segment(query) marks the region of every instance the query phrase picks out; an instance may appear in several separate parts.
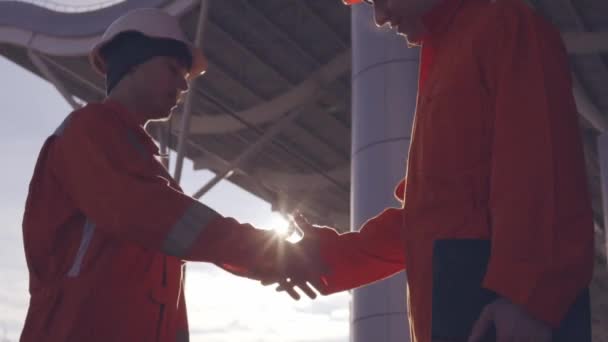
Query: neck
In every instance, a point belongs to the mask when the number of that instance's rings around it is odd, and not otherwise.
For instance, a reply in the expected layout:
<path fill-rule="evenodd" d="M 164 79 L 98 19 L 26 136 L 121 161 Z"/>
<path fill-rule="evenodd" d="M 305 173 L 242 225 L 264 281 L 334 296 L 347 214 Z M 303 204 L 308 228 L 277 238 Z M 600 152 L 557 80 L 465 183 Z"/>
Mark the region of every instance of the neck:
<path fill-rule="evenodd" d="M 132 117 L 131 119 L 137 121 L 141 125 L 145 125 L 148 120 L 146 113 L 146 110 L 141 104 L 130 92 L 124 91 L 117 87 L 106 97 L 106 101 L 110 101 L 115 102 L 123 106 Z"/>
<path fill-rule="evenodd" d="M 408 42 L 412 43 L 416 45 L 418 44 L 435 29 L 437 22 L 442 20 L 441 18 L 437 19 L 438 15 L 441 16 L 446 6 L 460 1 L 461 0 L 427 0 L 419 9 L 417 20 L 413 21 L 413 25 L 409 29 L 407 33 Z"/>
<path fill-rule="evenodd" d="M 119 103 L 120 104 L 124 107 L 130 112 L 135 113 L 139 113 L 140 109 L 133 97 L 122 93 L 121 92 L 113 91 L 107 96 L 106 100 L 108 100 Z"/>
<path fill-rule="evenodd" d="M 121 92 L 112 92 L 106 97 L 105 101 L 109 101 L 114 102 L 119 104 L 126 109 L 127 113 L 123 114 L 130 116 L 129 120 L 131 120 L 143 126 L 147 123 L 148 119 L 143 113 L 145 112 L 138 103 L 133 97 Z"/>

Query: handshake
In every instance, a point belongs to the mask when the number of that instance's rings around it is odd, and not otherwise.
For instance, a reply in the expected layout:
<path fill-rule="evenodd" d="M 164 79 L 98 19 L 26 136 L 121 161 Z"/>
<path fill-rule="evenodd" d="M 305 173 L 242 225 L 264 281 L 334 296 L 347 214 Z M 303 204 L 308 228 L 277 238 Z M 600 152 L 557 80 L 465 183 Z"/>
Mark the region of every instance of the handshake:
<path fill-rule="evenodd" d="M 300 300 L 300 295 L 296 290 L 296 287 L 311 299 L 315 299 L 318 293 L 327 294 L 327 277 L 331 271 L 323 259 L 321 250 L 323 245 L 335 240 L 339 235 L 334 229 L 313 226 L 300 214 L 296 214 L 293 219 L 303 235 L 302 239 L 295 243 L 287 241 L 280 237 L 276 236 L 272 239 L 268 246 L 263 246 L 262 256 L 258 258 L 253 266 L 248 269 L 249 273 L 244 276 L 260 281 L 264 286 L 277 285 L 277 292 L 285 292 L 295 300 Z"/>

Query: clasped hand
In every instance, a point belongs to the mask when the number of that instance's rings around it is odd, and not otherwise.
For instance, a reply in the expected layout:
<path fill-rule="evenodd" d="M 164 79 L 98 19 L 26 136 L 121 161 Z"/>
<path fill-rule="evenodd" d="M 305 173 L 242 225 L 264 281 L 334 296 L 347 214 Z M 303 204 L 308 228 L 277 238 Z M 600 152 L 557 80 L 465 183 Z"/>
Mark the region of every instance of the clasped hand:
<path fill-rule="evenodd" d="M 304 237 L 298 243 L 285 243 L 281 254 L 280 269 L 275 275 L 261 279 L 261 283 L 266 286 L 274 284 L 278 285 L 276 290 L 280 292 L 284 291 L 288 294 L 295 300 L 300 300 L 300 295 L 296 290 L 296 288 L 300 289 L 305 295 L 312 299 L 316 298 L 318 292 L 323 294 L 324 281 L 323 276 L 329 272 L 320 255 L 320 246 L 317 232 L 319 229 L 310 224 L 301 214 L 295 214 L 294 220 Z"/>

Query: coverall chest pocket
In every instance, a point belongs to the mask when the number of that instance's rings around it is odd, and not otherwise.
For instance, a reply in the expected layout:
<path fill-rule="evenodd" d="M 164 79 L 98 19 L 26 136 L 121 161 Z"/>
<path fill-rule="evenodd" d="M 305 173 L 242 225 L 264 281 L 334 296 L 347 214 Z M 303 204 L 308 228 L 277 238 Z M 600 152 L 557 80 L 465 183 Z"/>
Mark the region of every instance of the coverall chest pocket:
<path fill-rule="evenodd" d="M 422 160 L 425 173 L 441 176 L 453 173 L 460 173 L 483 160 L 489 148 L 488 120 L 491 116 L 488 110 L 488 97 L 481 80 L 470 63 L 465 62 L 441 73 L 441 77 L 435 80 L 429 80 L 430 84 L 424 89 L 419 106 L 418 117 L 419 123 L 415 133 L 424 154 Z"/>

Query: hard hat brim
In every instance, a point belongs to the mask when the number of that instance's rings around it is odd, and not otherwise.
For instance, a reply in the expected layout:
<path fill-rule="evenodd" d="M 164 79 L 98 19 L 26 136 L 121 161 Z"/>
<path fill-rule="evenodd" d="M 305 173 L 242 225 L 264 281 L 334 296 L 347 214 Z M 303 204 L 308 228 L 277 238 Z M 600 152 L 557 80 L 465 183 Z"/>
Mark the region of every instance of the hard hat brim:
<path fill-rule="evenodd" d="M 373 1 L 371 0 L 342 0 L 345 5 L 353 5 L 357 4 L 362 3 L 372 4 L 373 6 Z"/>
<path fill-rule="evenodd" d="M 205 73 L 208 67 L 208 61 L 201 49 L 190 43 L 187 44 L 192 56 L 192 65 L 189 72 L 188 79 L 190 80 L 195 78 Z"/>

